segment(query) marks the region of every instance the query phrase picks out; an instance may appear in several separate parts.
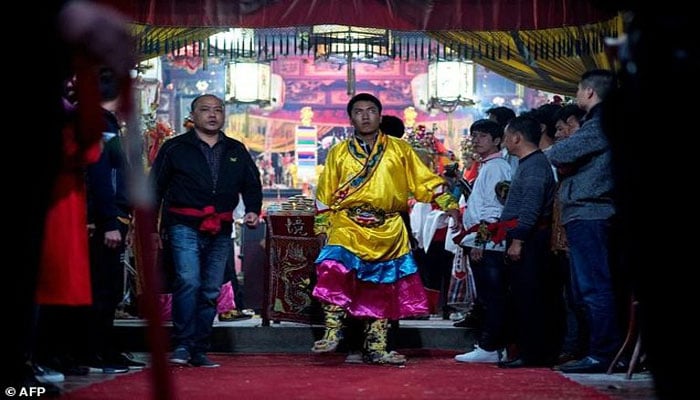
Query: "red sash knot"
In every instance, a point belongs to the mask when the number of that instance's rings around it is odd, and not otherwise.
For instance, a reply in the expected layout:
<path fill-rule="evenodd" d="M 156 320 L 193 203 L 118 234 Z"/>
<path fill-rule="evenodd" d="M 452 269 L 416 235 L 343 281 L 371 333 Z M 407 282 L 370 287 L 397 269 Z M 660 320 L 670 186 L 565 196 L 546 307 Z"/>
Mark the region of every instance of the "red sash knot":
<path fill-rule="evenodd" d="M 206 206 L 202 209 L 170 207 L 172 208 L 167 209 L 171 212 L 182 215 L 202 218 L 202 221 L 199 227 L 199 230 L 213 235 L 217 234 L 221 229 L 221 221 L 230 222 L 233 220 L 233 211 L 217 213 L 214 206 Z"/>

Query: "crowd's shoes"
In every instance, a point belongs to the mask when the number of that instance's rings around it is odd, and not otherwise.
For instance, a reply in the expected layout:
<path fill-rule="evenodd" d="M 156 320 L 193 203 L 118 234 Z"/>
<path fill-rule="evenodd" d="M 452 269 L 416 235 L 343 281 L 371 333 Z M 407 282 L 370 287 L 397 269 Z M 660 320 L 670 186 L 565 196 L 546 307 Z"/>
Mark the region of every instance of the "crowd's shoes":
<path fill-rule="evenodd" d="M 564 364 L 568 362 L 582 358 L 582 357 L 570 352 L 563 351 L 558 355 L 556 364 L 559 365 Z"/>
<path fill-rule="evenodd" d="M 40 394 L 41 398 L 48 397 L 60 397 L 62 393 L 60 388 L 53 383 L 49 382 L 41 382 L 36 378 L 34 366 L 27 364 L 20 373 L 21 378 L 17 382 L 13 379 L 8 382 L 9 386 L 4 389 L 6 398 L 17 397 L 22 397 L 23 393 L 17 392 L 21 388 L 42 388 L 44 393 Z"/>
<path fill-rule="evenodd" d="M 476 345 L 473 351 L 457 355 L 453 358 L 458 362 L 469 363 L 496 363 L 500 362 L 503 358 L 503 349 L 496 350 L 492 351 L 487 351 L 483 349 Z"/>
<path fill-rule="evenodd" d="M 189 363 L 191 358 L 190 352 L 184 347 L 176 347 L 169 357 L 169 362 L 173 364 L 180 365 L 185 365 Z"/>
<path fill-rule="evenodd" d="M 84 363 L 85 367 L 89 368 L 90 373 L 116 374 L 125 373 L 129 371 L 129 367 L 125 365 L 109 360 L 102 359 L 101 357 L 95 357 Z"/>
<path fill-rule="evenodd" d="M 110 360 L 112 363 L 125 366 L 130 370 L 140 370 L 146 367 L 146 363 L 137 360 L 129 353 L 120 353 Z"/>
<path fill-rule="evenodd" d="M 208 358 L 205 353 L 196 353 L 192 355 L 189 361 L 189 364 L 196 367 L 213 368 L 219 367 L 221 365 Z"/>
<path fill-rule="evenodd" d="M 520 358 L 515 359 L 506 361 L 499 362 L 498 365 L 499 368 L 510 369 L 520 368 L 535 367 L 545 366 L 546 365 L 531 364 Z"/>
<path fill-rule="evenodd" d="M 32 367 L 35 379 L 42 383 L 59 383 L 65 381 L 65 375 L 62 373 L 51 368 L 34 363 Z"/>
<path fill-rule="evenodd" d="M 115 311 L 115 319 L 138 319 L 139 317 L 135 315 L 133 315 L 127 311 L 119 309 Z"/>
<path fill-rule="evenodd" d="M 87 375 L 90 371 L 88 367 L 80 366 L 76 361 L 71 358 L 55 357 L 40 363 L 40 365 L 44 366 L 61 373 L 65 376 L 83 376 Z"/>
<path fill-rule="evenodd" d="M 555 366 L 554 369 L 560 371 L 564 373 L 602 373 L 606 372 L 608 368 L 608 364 L 589 356 L 588 356 L 581 359 L 577 360 L 570 361 L 560 365 Z"/>
<path fill-rule="evenodd" d="M 215 368 L 221 365 L 209 359 L 205 353 L 199 352 L 193 354 L 185 347 L 178 345 L 171 354 L 168 360 L 171 364 L 183 366 L 189 365 L 194 367 Z"/>
<path fill-rule="evenodd" d="M 564 373 L 603 373 L 607 372 L 609 366 L 609 362 L 604 362 L 596 359 L 590 356 L 588 356 L 578 360 L 573 360 L 557 366 L 553 367 L 553 369 Z"/>
<path fill-rule="evenodd" d="M 475 313 L 470 312 L 465 315 L 464 318 L 453 323 L 453 326 L 456 327 L 476 329 L 480 328 L 481 324 L 481 320 L 480 316 Z"/>
<path fill-rule="evenodd" d="M 580 359 L 567 362 L 553 367 L 552 369 L 558 371 L 565 373 L 583 373 L 588 374 L 607 373 L 610 368 L 611 361 L 602 361 L 590 356 L 587 356 Z M 629 373 L 630 360 L 624 356 L 622 359 L 617 360 L 611 370 L 614 373 Z M 641 362 L 630 372 L 640 372 L 647 369 L 645 362 Z"/>
<path fill-rule="evenodd" d="M 219 322 L 227 322 L 245 320 L 250 319 L 254 316 L 249 313 L 245 313 L 236 309 L 219 314 L 218 316 Z"/>

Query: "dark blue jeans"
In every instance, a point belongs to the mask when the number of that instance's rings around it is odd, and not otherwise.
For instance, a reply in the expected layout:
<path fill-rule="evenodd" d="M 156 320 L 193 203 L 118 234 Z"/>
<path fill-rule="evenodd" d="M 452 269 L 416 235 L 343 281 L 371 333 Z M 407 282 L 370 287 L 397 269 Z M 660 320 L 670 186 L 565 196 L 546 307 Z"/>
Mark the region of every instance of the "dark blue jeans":
<path fill-rule="evenodd" d="M 588 354 L 588 341 L 589 337 L 586 317 L 583 305 L 577 302 L 578 298 L 573 293 L 570 261 L 569 257 L 568 252 L 560 252 L 552 255 L 553 261 L 557 267 L 560 274 L 561 284 L 564 288 L 563 290 L 565 319 L 565 332 L 561 352 L 577 356 L 579 358 Z"/>
<path fill-rule="evenodd" d="M 227 260 L 231 252 L 231 244 L 230 233 L 222 233 L 212 235 L 184 225 L 173 225 L 168 230 L 172 249 L 175 274 L 172 301 L 173 338 L 175 347 L 186 347 L 191 353 L 205 352 L 209 347 L 209 340 L 217 310 L 217 300 L 223 280 Z"/>
<path fill-rule="evenodd" d="M 609 251 L 610 220 L 576 220 L 565 224 L 566 233 L 569 245 L 569 252 L 571 264 L 571 276 L 573 293 L 577 303 L 583 304 L 589 325 L 589 355 L 602 362 L 608 362 L 613 359 L 621 344 L 621 336 L 618 323 L 616 303 L 611 273 Z"/>

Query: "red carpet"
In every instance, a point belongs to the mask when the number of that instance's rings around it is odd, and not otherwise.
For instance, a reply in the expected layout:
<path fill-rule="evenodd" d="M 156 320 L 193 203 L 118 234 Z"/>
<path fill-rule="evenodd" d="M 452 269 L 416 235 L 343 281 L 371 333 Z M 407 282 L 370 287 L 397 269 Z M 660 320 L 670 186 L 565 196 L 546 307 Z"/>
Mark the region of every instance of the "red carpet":
<path fill-rule="evenodd" d="M 324 399 L 471 399 L 547 399 L 610 399 L 591 388 L 580 385 L 553 371 L 541 368 L 505 370 L 492 365 L 456 363 L 452 358 L 455 353 L 443 351 L 422 351 L 417 353 L 409 353 L 409 362 L 405 367 L 377 366 L 358 364 L 343 364 L 344 356 L 340 354 L 326 355 L 267 355 L 233 355 L 215 354 L 210 358 L 222 364 L 219 368 L 172 367 L 170 371 L 173 375 L 177 400 L 232 399 Z M 74 400 L 88 399 L 93 400 L 143 400 L 152 398 L 150 374 L 148 370 L 126 375 L 65 394 L 62 398 Z"/>

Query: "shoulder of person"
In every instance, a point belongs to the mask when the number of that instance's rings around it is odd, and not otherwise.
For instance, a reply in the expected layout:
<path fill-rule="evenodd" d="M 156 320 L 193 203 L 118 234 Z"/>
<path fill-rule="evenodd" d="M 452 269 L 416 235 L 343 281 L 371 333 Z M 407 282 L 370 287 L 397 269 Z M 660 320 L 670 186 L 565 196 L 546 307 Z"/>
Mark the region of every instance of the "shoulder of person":
<path fill-rule="evenodd" d="M 396 138 L 391 138 L 394 139 L 391 143 L 396 145 L 396 147 L 400 152 L 405 153 L 414 153 L 422 158 L 421 155 L 428 158 L 433 157 L 427 149 L 413 147 L 407 140 Z"/>
<path fill-rule="evenodd" d="M 184 133 L 169 137 L 165 140 L 163 142 L 158 151 L 158 155 L 173 151 L 175 148 L 179 147 L 184 144 L 188 145 L 192 145 L 196 143 L 194 135 L 194 131 L 189 131 Z"/>
<path fill-rule="evenodd" d="M 327 149 L 329 155 L 331 152 L 346 151 L 353 138 L 351 137 L 342 140 L 336 143 L 329 148 Z"/>
<path fill-rule="evenodd" d="M 164 139 L 163 146 L 164 146 L 169 143 L 170 143 L 171 146 L 173 143 L 180 143 L 188 141 L 195 141 L 196 137 L 194 130 L 190 130 L 173 136 L 168 137 L 165 141 Z"/>
<path fill-rule="evenodd" d="M 497 166 L 501 165 L 502 166 L 506 166 L 510 167 L 510 164 L 508 160 L 501 155 L 490 159 L 483 163 L 484 168 L 485 167 L 489 165 L 493 166 Z"/>
<path fill-rule="evenodd" d="M 584 121 L 578 130 L 572 135 L 567 138 L 568 139 L 574 138 L 579 135 L 583 133 L 584 135 L 597 134 L 602 134 L 602 121 L 600 113 L 596 113 L 588 119 Z"/>
<path fill-rule="evenodd" d="M 244 143 L 238 140 L 228 136 L 224 135 L 224 142 L 229 148 L 234 150 L 237 151 L 245 151 L 247 152 L 248 150 Z"/>
<path fill-rule="evenodd" d="M 225 134 L 223 134 L 224 141 L 231 145 L 244 146 L 244 143 L 240 141 Z"/>
<path fill-rule="evenodd" d="M 399 147 L 403 149 L 412 148 L 412 147 L 409 142 L 403 139 L 394 137 L 388 136 L 389 143 L 395 144 Z"/>

